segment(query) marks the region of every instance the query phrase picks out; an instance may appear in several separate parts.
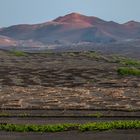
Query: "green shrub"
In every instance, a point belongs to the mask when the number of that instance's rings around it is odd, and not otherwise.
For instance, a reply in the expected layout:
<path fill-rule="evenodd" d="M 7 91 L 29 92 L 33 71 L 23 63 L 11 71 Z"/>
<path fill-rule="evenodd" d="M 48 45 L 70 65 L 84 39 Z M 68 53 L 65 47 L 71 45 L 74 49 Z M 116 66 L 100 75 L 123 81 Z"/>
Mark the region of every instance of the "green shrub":
<path fill-rule="evenodd" d="M 82 131 L 98 131 L 96 130 L 101 131 L 107 130 L 118 129 L 140 129 L 140 121 L 113 121 L 111 122 L 99 122 L 91 123 L 80 125 L 79 129 Z"/>
<path fill-rule="evenodd" d="M 76 124 L 64 124 L 48 125 L 24 125 L 16 124 L 18 125 L 12 124 L 0 124 L 0 130 L 2 131 L 6 131 L 21 132 L 57 132 L 66 131 L 73 128 L 78 127 L 78 125 Z"/>
<path fill-rule="evenodd" d="M 71 130 L 88 131 L 100 131 L 116 129 L 140 129 L 140 121 L 114 121 L 110 122 L 98 122 L 83 124 L 62 124 L 46 125 L 29 125 L 13 124 L 0 124 L 0 131 L 4 131 L 17 132 L 59 132 Z"/>
<path fill-rule="evenodd" d="M 120 67 L 122 68 L 120 68 L 117 70 L 118 74 L 123 75 L 129 75 L 140 76 L 140 70 L 136 68 Z"/>

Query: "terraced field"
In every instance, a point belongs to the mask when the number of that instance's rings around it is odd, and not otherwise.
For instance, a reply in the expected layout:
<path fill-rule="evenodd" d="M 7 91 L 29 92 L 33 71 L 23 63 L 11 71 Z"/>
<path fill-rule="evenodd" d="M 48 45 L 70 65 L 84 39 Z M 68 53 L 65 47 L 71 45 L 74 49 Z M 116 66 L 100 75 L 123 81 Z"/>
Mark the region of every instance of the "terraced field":
<path fill-rule="evenodd" d="M 0 51 L 0 107 L 3 109 L 11 108 L 12 109 L 18 108 L 19 109 L 72 109 L 104 109 L 131 110 L 140 110 L 140 77 L 131 75 L 121 75 L 116 71 L 121 67 L 134 67 L 138 69 L 140 68 L 139 63 L 130 63 L 126 58 L 115 56 L 107 56 L 93 52 L 69 53 L 52 53 L 30 54 L 25 54 L 13 52 Z"/>

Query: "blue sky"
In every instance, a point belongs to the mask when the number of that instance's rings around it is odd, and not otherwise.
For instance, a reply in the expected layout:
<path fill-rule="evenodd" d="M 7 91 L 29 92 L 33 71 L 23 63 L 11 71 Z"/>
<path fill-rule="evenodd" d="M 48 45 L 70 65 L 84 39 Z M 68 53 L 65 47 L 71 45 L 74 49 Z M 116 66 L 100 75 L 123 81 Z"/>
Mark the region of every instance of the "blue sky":
<path fill-rule="evenodd" d="M 77 12 L 83 14 L 92 16 L 96 16 L 109 21 L 111 20 L 122 23 L 131 20 L 135 20 L 140 21 L 140 0 L 0 0 L 0 27 L 3 27 L 17 24 L 26 23 L 28 24 L 39 23 L 51 20 L 59 16 L 62 16 L 69 13 L 73 12 Z"/>

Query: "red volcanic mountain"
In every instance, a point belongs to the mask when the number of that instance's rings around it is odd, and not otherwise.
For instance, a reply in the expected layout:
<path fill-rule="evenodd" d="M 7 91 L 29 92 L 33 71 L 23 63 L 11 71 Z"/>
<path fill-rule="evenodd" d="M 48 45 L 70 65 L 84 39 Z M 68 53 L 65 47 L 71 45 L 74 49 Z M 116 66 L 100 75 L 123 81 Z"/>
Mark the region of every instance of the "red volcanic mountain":
<path fill-rule="evenodd" d="M 1 36 L 0 34 L 0 45 L 3 46 L 17 46 L 17 41 L 8 37 L 4 36 Z"/>
<path fill-rule="evenodd" d="M 96 17 L 82 15 L 77 13 L 72 13 L 65 16 L 56 18 L 55 20 L 49 22 L 41 23 L 43 24 L 27 25 L 25 24 L 21 25 L 17 25 L 6 28 L 4 28 L 0 29 L 0 40 L 0 46 L 2 41 L 3 44 L 4 42 L 5 41 L 1 38 L 6 36 L 9 40 L 16 41 L 17 41 L 19 45 L 19 41 L 23 43 L 24 41 L 27 42 L 34 42 L 34 45 L 37 41 L 39 45 L 40 44 L 45 44 L 43 45 L 57 43 L 61 44 L 68 43 L 91 42 L 96 43 L 108 43 L 120 41 L 135 40 L 139 40 L 140 38 L 140 24 L 139 22 L 131 21 L 124 24 L 119 24 L 112 21 L 105 21 Z"/>

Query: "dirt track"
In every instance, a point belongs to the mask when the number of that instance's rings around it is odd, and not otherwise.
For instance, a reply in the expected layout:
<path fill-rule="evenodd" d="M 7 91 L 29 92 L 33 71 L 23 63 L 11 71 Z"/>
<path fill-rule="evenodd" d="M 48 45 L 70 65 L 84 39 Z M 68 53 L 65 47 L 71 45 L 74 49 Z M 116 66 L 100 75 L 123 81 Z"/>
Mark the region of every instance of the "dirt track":
<path fill-rule="evenodd" d="M 37 124 L 41 125 L 46 124 L 57 124 L 72 123 L 81 124 L 93 122 L 100 122 L 109 121 L 126 120 L 140 120 L 140 117 L 99 117 L 101 118 L 93 117 L 45 117 L 47 118 L 43 117 L 0 117 L 0 123 L 17 124 Z"/>
<path fill-rule="evenodd" d="M 36 133 L 14 133 L 8 132 L 10 133 L 4 132 L 0 132 L 0 140 L 40 140 L 38 139 L 43 140 L 139 140 L 140 136 L 140 130 L 113 130 L 115 131 L 99 132 L 87 132 L 83 133 L 75 131 L 64 132 L 56 133 L 48 133 L 44 134 Z"/>

